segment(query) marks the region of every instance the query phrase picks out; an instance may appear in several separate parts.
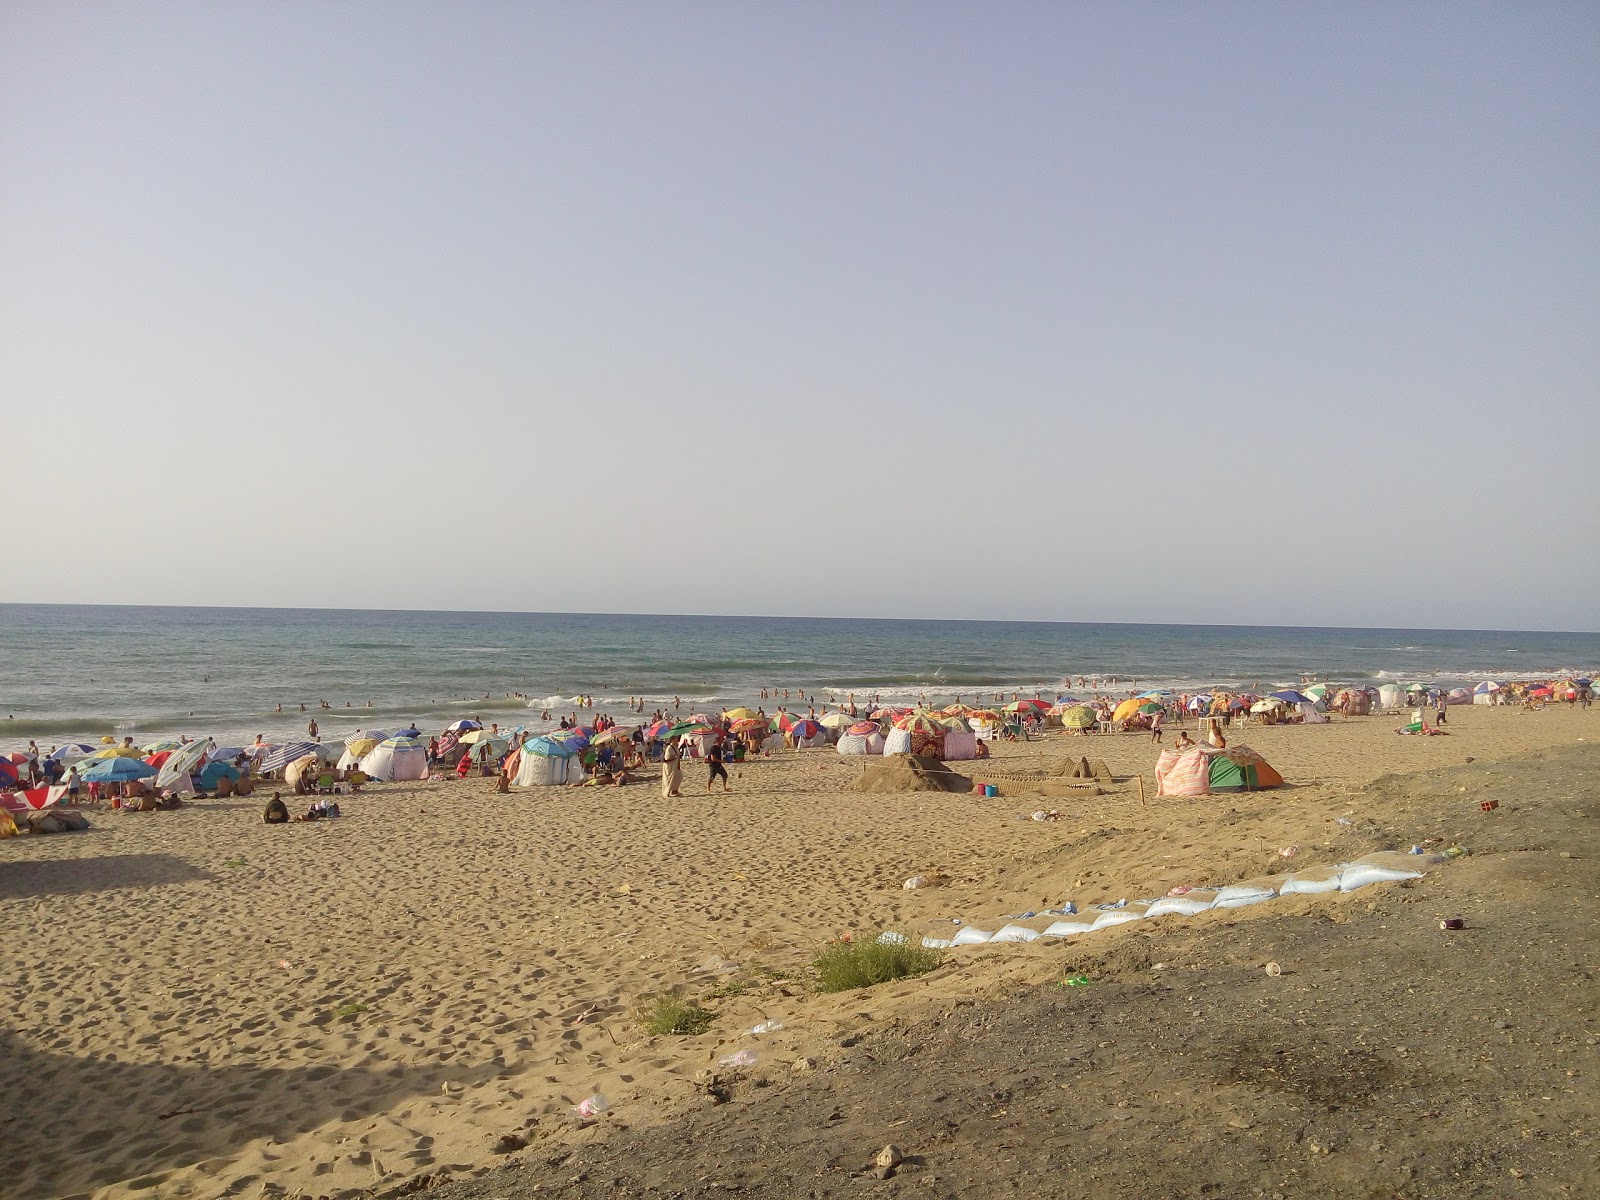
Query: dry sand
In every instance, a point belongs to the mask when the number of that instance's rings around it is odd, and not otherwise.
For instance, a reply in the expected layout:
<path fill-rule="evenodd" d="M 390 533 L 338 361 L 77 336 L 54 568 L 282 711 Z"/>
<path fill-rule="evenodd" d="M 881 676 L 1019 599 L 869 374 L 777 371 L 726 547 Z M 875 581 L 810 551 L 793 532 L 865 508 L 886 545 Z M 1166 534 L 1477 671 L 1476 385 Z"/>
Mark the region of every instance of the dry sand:
<path fill-rule="evenodd" d="M 1404 795 L 1378 776 L 1444 770 L 1600 736 L 1600 711 L 1452 709 L 1449 738 L 1395 737 L 1395 717 L 1238 731 L 1295 785 L 1281 791 L 1183 801 L 1153 797 L 1154 748 L 1144 736 L 1065 737 L 1000 748 L 994 761 L 959 765 L 980 782 L 987 767 L 1010 793 L 994 799 L 940 792 L 862 794 L 846 790 L 861 767 L 828 751 L 808 751 L 735 767 L 732 794 L 701 793 L 702 770 L 688 764 L 684 799 L 667 806 L 651 783 L 619 789 L 536 789 L 496 797 L 488 780 L 381 786 L 345 800 L 342 820 L 267 828 L 259 819 L 263 796 L 148 814 L 91 812 L 91 832 L 0 841 L 0 908 L 6 931 L 0 989 L 12 1016 L 0 1058 L 0 1194 L 9 1200 L 62 1196 L 351 1195 L 455 1176 L 669 1121 L 705 1103 L 705 1071 L 734 1049 L 756 1048 L 764 1063 L 788 1063 L 1021 977 L 1052 977 L 1086 942 L 958 951 L 935 976 L 838 997 L 808 995 L 805 966 L 825 939 L 892 926 L 949 936 L 954 918 L 997 929 L 1007 914 L 1074 899 L 1079 906 L 1341 860 L 1393 842 Z M 677 986 L 707 999 L 718 1019 L 705 1035 L 650 1037 L 632 1017 L 635 1004 Z M 1085 755 L 1104 759 L 1118 780 L 1099 795 L 1020 796 L 1018 780 Z M 1196 934 L 1274 921 L 1270 905 L 1195 923 Z M 571 1108 L 596 1091 L 612 1103 L 602 1122 L 582 1122 Z M 1464 796 L 1459 835 L 1470 840 L 1493 826 Z M 1295 912 L 1333 910 L 1349 897 L 1296 899 Z M 913 874 L 950 880 L 947 887 L 905 891 L 900 883 Z M 784 1022 L 782 1033 L 754 1039 L 743 1031 L 769 1017 Z M 1038 807 L 1058 810 L 1060 821 L 1025 820 Z M 1143 771 L 1150 794 L 1143 804 L 1131 777 Z"/>

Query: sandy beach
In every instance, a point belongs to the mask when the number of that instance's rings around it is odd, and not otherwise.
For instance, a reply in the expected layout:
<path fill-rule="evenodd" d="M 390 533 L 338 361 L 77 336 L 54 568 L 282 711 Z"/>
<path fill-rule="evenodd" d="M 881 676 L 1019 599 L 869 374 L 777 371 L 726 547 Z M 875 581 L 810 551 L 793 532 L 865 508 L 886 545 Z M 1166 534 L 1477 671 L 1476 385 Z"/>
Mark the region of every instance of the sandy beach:
<path fill-rule="evenodd" d="M 351 1196 L 440 1182 L 667 1123 L 704 1105 L 705 1073 L 737 1049 L 758 1055 L 746 1076 L 790 1077 L 796 1060 L 826 1065 L 843 1037 L 867 1035 L 1020 981 L 1052 979 L 1089 940 L 958 950 L 930 977 L 829 997 L 808 991 L 807 965 L 825 940 L 893 927 L 947 938 L 958 920 L 994 930 L 1016 912 L 1162 894 L 1175 885 L 1223 884 L 1396 847 L 1405 806 L 1379 779 L 1487 766 L 1529 752 L 1592 746 L 1600 733 L 1600 710 L 1451 708 L 1448 737 L 1397 737 L 1395 716 L 1234 731 L 1284 774 L 1284 790 L 1180 800 L 1154 796 L 1155 747 L 1144 734 L 1062 737 L 1001 746 L 991 762 L 954 764 L 970 777 L 1002 779 L 999 798 L 932 792 L 866 795 L 848 789 L 861 767 L 825 749 L 786 754 L 734 768 L 732 793 L 703 793 L 704 768 L 690 764 L 682 801 L 663 802 L 653 780 L 620 789 L 534 789 L 496 796 L 490 779 L 376 786 L 344 800 L 341 820 L 273 827 L 261 824 L 263 794 L 151 814 L 89 810 L 90 832 L 0 841 L 0 909 L 7 927 L 0 986 L 11 1016 L 0 1061 L 0 1192 L 9 1200 L 61 1197 Z M 669 987 L 702 997 L 718 1016 L 704 1035 L 648 1036 L 634 1019 L 635 1006 Z M 1103 759 L 1117 780 L 1098 794 L 1023 795 L 1022 778 L 1083 755 Z M 1269 928 L 1292 909 L 1266 906 L 1187 919 L 1185 937 L 1220 939 Z M 1474 850 L 1493 839 L 1497 817 L 1463 795 L 1457 824 L 1438 832 Z M 1368 895 L 1296 898 L 1292 912 L 1335 912 L 1369 899 Z M 597 1092 L 610 1102 L 599 1121 L 580 1120 L 573 1107 Z M 1096 953 L 1143 935 L 1123 929 L 1091 935 Z M 1482 867 L 1476 855 L 1436 868 L 1466 879 Z M 902 881 L 919 874 L 949 883 L 907 892 Z M 754 1037 L 748 1029 L 771 1019 L 782 1031 Z"/>

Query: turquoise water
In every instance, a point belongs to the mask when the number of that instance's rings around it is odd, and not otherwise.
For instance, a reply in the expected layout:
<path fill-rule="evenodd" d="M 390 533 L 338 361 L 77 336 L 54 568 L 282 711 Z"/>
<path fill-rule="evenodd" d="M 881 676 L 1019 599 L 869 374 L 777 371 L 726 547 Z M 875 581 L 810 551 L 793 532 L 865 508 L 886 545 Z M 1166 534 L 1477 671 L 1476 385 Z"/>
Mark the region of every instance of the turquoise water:
<path fill-rule="evenodd" d="M 314 715 L 325 738 L 372 726 L 390 730 L 412 721 L 429 731 L 467 714 L 508 727 L 540 722 L 542 708 L 570 712 L 577 694 L 593 695 L 598 709 L 625 717 L 627 696 L 643 696 L 648 710 L 682 701 L 685 711 L 757 702 L 761 687 L 816 693 L 829 702 L 880 695 L 885 702 L 920 698 L 940 703 L 999 692 L 1053 697 L 1070 690 L 1068 676 L 1116 676 L 1115 694 L 1144 688 L 1275 687 L 1311 676 L 1338 681 L 1420 680 L 1446 683 L 1591 672 L 1600 664 L 1600 634 L 783 618 L 24 605 L 0 605 L 0 748 L 131 733 L 141 743 L 170 735 L 215 736 L 226 745 L 301 733 Z"/>

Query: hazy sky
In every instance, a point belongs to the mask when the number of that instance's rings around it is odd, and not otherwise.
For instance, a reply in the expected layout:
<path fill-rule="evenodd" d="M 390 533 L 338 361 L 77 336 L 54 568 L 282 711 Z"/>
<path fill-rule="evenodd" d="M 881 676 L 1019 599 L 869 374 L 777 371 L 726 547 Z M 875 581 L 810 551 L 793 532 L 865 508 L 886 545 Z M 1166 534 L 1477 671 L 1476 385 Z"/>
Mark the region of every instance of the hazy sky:
<path fill-rule="evenodd" d="M 8 557 L 0 600 L 958 617 L 1600 629 L 1600 5 L 1586 4 L 280 3 L 96 4 L 7 0 L 0 7 L 0 492 Z"/>

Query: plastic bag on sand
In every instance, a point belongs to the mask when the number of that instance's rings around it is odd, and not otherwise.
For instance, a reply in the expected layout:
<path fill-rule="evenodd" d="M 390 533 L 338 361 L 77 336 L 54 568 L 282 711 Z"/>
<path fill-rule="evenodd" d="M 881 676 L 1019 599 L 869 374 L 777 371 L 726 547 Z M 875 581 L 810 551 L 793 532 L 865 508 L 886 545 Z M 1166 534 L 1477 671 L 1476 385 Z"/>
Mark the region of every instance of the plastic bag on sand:
<path fill-rule="evenodd" d="M 880 944 L 888 945 L 901 944 L 905 944 L 908 940 L 906 935 L 897 931 L 890 930 L 882 932 L 876 940 Z"/>
<path fill-rule="evenodd" d="M 1230 908 L 1248 906 L 1272 899 L 1277 893 L 1276 888 L 1269 884 L 1257 883 L 1242 883 L 1222 888 L 1217 892 L 1214 908 Z"/>
<path fill-rule="evenodd" d="M 954 945 L 953 941 L 946 939 L 942 939 L 930 937 L 924 937 L 921 942 L 923 948 L 936 949 L 948 949 Z"/>

